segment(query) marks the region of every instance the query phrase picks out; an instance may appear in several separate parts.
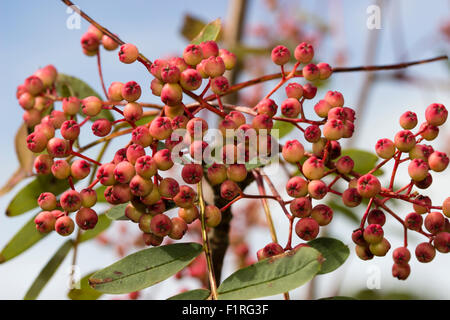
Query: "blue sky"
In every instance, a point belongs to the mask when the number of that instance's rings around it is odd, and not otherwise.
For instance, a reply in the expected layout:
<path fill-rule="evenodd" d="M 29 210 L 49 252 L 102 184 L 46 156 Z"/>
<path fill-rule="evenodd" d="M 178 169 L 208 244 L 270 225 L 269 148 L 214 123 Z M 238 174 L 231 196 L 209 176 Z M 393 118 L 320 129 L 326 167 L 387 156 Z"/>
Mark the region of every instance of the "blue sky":
<path fill-rule="evenodd" d="M 66 29 L 66 7 L 59 1 L 50 0 L 30 1 L 0 1 L 0 36 L 2 49 L 0 53 L 0 87 L 4 116 L 0 117 L 1 146 L 0 161 L 0 183 L 4 183 L 16 167 L 13 139 L 22 117 L 22 111 L 15 98 L 16 86 L 38 68 L 52 63 L 62 72 L 84 79 L 97 90 L 101 91 L 95 59 L 82 55 L 79 40 L 89 25 L 83 20 L 79 31 Z M 416 0 L 391 2 L 389 7 L 381 11 L 382 27 L 381 31 L 370 31 L 366 28 L 367 8 L 373 1 L 344 1 L 342 25 L 351 66 L 364 64 L 366 44 L 369 32 L 380 32 L 380 43 L 377 49 L 376 64 L 399 62 L 398 47 L 407 49 L 407 59 L 413 60 L 432 57 L 449 51 L 449 46 L 435 33 L 442 22 L 449 19 L 449 2 L 445 0 L 426 2 Z M 226 17 L 228 1 L 133 1 L 84 0 L 75 2 L 85 11 L 127 42 L 135 43 L 144 54 L 151 59 L 174 53 L 181 53 L 186 43 L 179 33 L 185 13 L 190 13 L 207 21 Z M 425 85 L 415 86 L 387 81 L 374 85 L 369 98 L 365 118 L 371 120 L 362 122 L 357 141 L 357 147 L 371 150 L 379 137 L 392 137 L 398 128 L 397 118 L 409 107 L 423 118 L 423 111 L 431 102 L 440 102 L 450 106 L 450 90 L 442 90 L 442 83 L 449 83 L 448 70 L 443 62 L 410 68 L 410 74 L 425 79 Z M 47 238 L 40 246 L 4 265 L 0 265 L 0 298 L 21 298 L 28 286 L 57 247 L 60 239 L 52 236 Z M 103 53 L 104 76 L 107 82 L 136 80 L 144 88 L 148 88 L 151 79 L 140 64 L 125 65 L 118 62 L 117 52 Z M 444 272 L 450 261 L 448 256 L 439 255 L 431 265 L 414 265 L 410 283 L 399 283 L 390 279 L 391 258 L 372 262 L 381 268 L 386 287 L 393 286 L 402 288 L 417 287 L 426 283 L 425 272 Z M 335 75 L 329 86 L 344 93 L 347 105 L 355 106 L 362 79 L 363 73 Z M 114 256 L 94 245 L 85 245 L 84 253 L 80 257 L 80 265 L 85 264 L 86 272 L 114 261 Z M 29 219 L 29 215 L 12 219 L 0 214 L 0 247 L 2 247 L 18 228 Z M 42 298 L 63 298 L 65 278 L 64 266 L 42 293 Z M 360 270 L 344 284 L 345 288 L 360 288 L 365 286 L 367 264 L 352 260 L 348 263 L 352 270 Z M 329 10 L 328 0 L 302 1 L 303 8 L 318 15 L 327 22 L 333 18 L 333 12 Z M 249 3 L 248 23 L 274 20 L 260 1 L 254 0 Z M 441 181 L 431 191 L 435 199 L 444 199 L 447 195 L 449 174 L 445 173 L 440 176 Z M 316 48 L 317 55 L 324 61 L 330 58 L 336 48 L 334 40 L 327 39 L 321 48 Z M 9 194 L 0 198 L 0 211 L 4 210 L 14 193 L 18 191 L 23 184 Z M 144 90 L 142 100 L 158 102 L 148 90 Z M 443 147 L 448 140 L 442 138 L 435 142 L 437 147 Z M 398 28 L 403 29 L 403 39 L 393 36 Z M 341 225 L 351 231 L 345 221 L 337 219 L 336 226 Z M 437 297 L 450 298 L 448 290 Z M 336 232 L 343 239 L 348 239 L 348 234 Z M 450 129 L 447 124 L 441 131 L 448 134 Z M 438 285 L 437 281 L 430 284 L 431 288 Z M 68 268 L 68 258 L 64 264 Z"/>

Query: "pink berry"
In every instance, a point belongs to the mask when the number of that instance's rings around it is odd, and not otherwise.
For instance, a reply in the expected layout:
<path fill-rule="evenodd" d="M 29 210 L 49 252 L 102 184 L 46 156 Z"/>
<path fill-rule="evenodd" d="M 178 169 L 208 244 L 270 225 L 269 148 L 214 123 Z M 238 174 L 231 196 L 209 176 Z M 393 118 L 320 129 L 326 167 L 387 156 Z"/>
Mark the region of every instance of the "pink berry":
<path fill-rule="evenodd" d="M 38 204 L 41 209 L 45 211 L 50 211 L 55 209 L 57 205 L 57 201 L 56 197 L 53 193 L 47 192 L 43 192 L 45 193 L 41 193 L 38 199 Z"/>
<path fill-rule="evenodd" d="M 158 170 L 160 170 L 165 171 L 171 169 L 174 164 L 171 158 L 171 154 L 170 150 L 166 149 L 163 149 L 158 151 L 158 152 L 154 154 L 153 159 L 155 162 L 157 166 Z"/>
<path fill-rule="evenodd" d="M 286 142 L 282 149 L 282 152 L 283 158 L 287 161 L 291 163 L 296 163 L 300 161 L 303 157 L 305 151 L 303 145 L 297 140 L 291 140 Z"/>
<path fill-rule="evenodd" d="M 53 159 L 47 154 L 41 154 L 36 157 L 36 158 L 33 165 L 37 174 L 41 174 L 41 175 L 45 174 L 49 174 L 51 172 L 51 168 L 53 164 Z"/>
<path fill-rule="evenodd" d="M 94 96 L 89 96 L 91 97 L 84 98 L 82 101 L 82 112 L 86 115 L 92 117 L 97 116 L 100 112 L 102 109 L 102 102 L 98 97 Z"/>
<path fill-rule="evenodd" d="M 278 46 L 276 46 L 272 51 L 271 56 L 272 60 L 275 64 L 280 65 L 280 66 L 285 64 L 290 60 L 291 54 L 288 48 L 284 46 L 280 45 Z"/>
<path fill-rule="evenodd" d="M 333 108 L 326 100 L 322 99 L 321 101 L 320 99 L 314 107 L 314 110 L 316 114 L 320 117 L 325 118 L 328 116 L 329 111 Z"/>
<path fill-rule="evenodd" d="M 296 198 L 302 197 L 308 194 L 308 185 L 307 181 L 302 178 L 298 176 L 296 176 L 289 179 L 286 185 L 286 190 L 289 196 Z"/>
<path fill-rule="evenodd" d="M 54 177 L 61 180 L 67 179 L 71 173 L 71 168 L 67 161 L 65 160 L 55 160 L 51 168 L 51 171 Z"/>
<path fill-rule="evenodd" d="M 378 194 L 381 190 L 381 185 L 379 180 L 374 175 L 370 174 L 367 174 L 360 177 L 357 182 L 357 190 L 358 192 L 362 197 L 369 198 L 373 197 Z"/>
<path fill-rule="evenodd" d="M 418 121 L 417 116 L 414 112 L 410 111 L 406 111 L 406 112 L 402 114 L 399 120 L 399 122 L 402 128 L 406 130 L 410 130 L 414 128 L 417 125 Z"/>
<path fill-rule="evenodd" d="M 36 228 L 39 232 L 44 233 L 48 233 L 53 230 L 54 230 L 56 221 L 56 219 L 52 213 L 48 211 L 43 211 L 36 216 L 34 221 L 36 225 Z"/>
<path fill-rule="evenodd" d="M 202 49 L 199 45 L 191 44 L 184 49 L 183 54 L 183 58 L 188 65 L 195 66 L 203 59 L 203 54 Z"/>
<path fill-rule="evenodd" d="M 408 171 L 409 175 L 412 179 L 416 181 L 420 181 L 426 178 L 428 173 L 429 168 L 427 162 L 421 159 L 414 159 L 409 163 L 408 167 Z"/>
<path fill-rule="evenodd" d="M 119 56 L 120 61 L 127 64 L 130 64 L 136 61 L 139 55 L 139 52 L 136 46 L 128 43 L 121 46 L 118 54 Z"/>
<path fill-rule="evenodd" d="M 444 105 L 436 103 L 432 103 L 434 104 L 429 105 L 426 110 L 425 113 L 426 120 L 430 125 L 437 126 L 444 124 L 447 119 L 448 115 L 448 112 Z"/>
<path fill-rule="evenodd" d="M 204 60 L 212 56 L 217 56 L 219 53 L 219 49 L 217 44 L 215 41 L 209 40 L 211 41 L 207 41 L 200 43 L 200 46 L 202 50 Z"/>
<path fill-rule="evenodd" d="M 295 59 L 299 62 L 304 64 L 308 63 L 313 59 L 314 55 L 314 50 L 313 46 L 308 43 L 304 42 L 301 42 L 295 49 L 294 53 Z"/>
<path fill-rule="evenodd" d="M 33 152 L 35 153 L 39 153 L 43 151 L 46 148 L 47 144 L 47 138 L 43 133 L 39 132 L 34 132 L 29 135 L 26 140 L 28 149 Z"/>
<path fill-rule="evenodd" d="M 416 142 L 414 134 L 411 131 L 407 130 L 404 130 L 400 131 L 395 135 L 394 142 L 397 149 L 403 152 L 408 152 L 415 146 Z"/>
<path fill-rule="evenodd" d="M 86 230 L 93 229 L 96 225 L 98 221 L 98 217 L 96 212 L 93 210 L 89 208 L 82 208 L 77 212 L 76 216 L 76 220 L 75 218 L 77 224 L 82 230 Z"/>
<path fill-rule="evenodd" d="M 197 70 L 193 69 L 187 69 L 181 73 L 180 78 L 180 85 L 181 85 L 183 89 L 191 91 L 197 90 L 201 85 L 202 83 L 202 78 L 200 74 Z"/>
<path fill-rule="evenodd" d="M 445 153 L 437 151 L 435 151 L 429 156 L 428 161 L 428 163 L 430 167 L 430 169 L 436 172 L 440 172 L 444 171 L 447 167 L 449 163 L 449 159 L 447 155 Z"/>
<path fill-rule="evenodd" d="M 328 225 L 331 221 L 333 217 L 333 210 L 328 206 L 323 204 L 319 204 L 312 208 L 311 214 L 311 218 L 313 218 L 320 225 L 318 226 L 323 226 Z"/>
<path fill-rule="evenodd" d="M 321 80 L 325 80 L 329 78 L 331 76 L 332 72 L 332 67 L 327 63 L 322 63 L 324 62 L 316 64 L 318 69 L 319 69 L 319 79 Z"/>
<path fill-rule="evenodd" d="M 73 221 L 70 217 L 66 216 L 61 216 L 63 217 L 58 218 L 55 223 L 55 229 L 57 233 L 63 236 L 66 236 L 71 235 L 74 229 L 74 223 Z"/>
<path fill-rule="evenodd" d="M 315 239 L 317 237 L 320 228 L 318 223 L 312 218 L 301 218 L 297 223 L 295 227 L 295 231 L 298 236 L 303 240 L 308 241 Z"/>
<path fill-rule="evenodd" d="M 303 67 L 302 74 L 305 79 L 305 80 L 312 81 L 318 80 L 320 76 L 320 72 L 318 68 L 315 64 L 314 64 L 311 63 Z"/>
<path fill-rule="evenodd" d="M 176 83 L 166 83 L 163 87 L 161 91 L 161 101 L 166 104 L 170 106 L 175 106 L 179 105 L 182 101 L 183 94 L 182 89 L 180 85 Z"/>
<path fill-rule="evenodd" d="M 325 95 L 324 100 L 329 103 L 332 107 L 342 107 L 344 103 L 344 99 L 343 95 L 340 92 L 336 91 L 328 91 Z"/>
<path fill-rule="evenodd" d="M 317 180 L 322 178 L 325 172 L 325 168 L 324 164 L 322 160 L 314 156 L 313 156 L 306 160 L 302 166 L 303 173 L 305 177 L 311 180 Z"/>
<path fill-rule="evenodd" d="M 384 232 L 381 225 L 376 224 L 370 224 L 364 229 L 364 233 L 363 234 L 364 238 L 369 244 L 373 244 L 378 243 L 382 241 L 384 236 Z"/>
<path fill-rule="evenodd" d="M 185 164 L 183 167 L 181 174 L 184 181 L 189 184 L 197 184 L 202 179 L 203 175 L 203 169 L 201 165 L 199 164 Z"/>
<path fill-rule="evenodd" d="M 379 139 L 375 146 L 375 150 L 378 156 L 384 159 L 388 159 L 392 158 L 396 151 L 395 145 L 394 144 L 391 140 L 387 139 Z"/>
<path fill-rule="evenodd" d="M 281 111 L 284 116 L 288 118 L 297 118 L 300 113 L 302 107 L 300 103 L 297 99 L 291 98 L 287 98 L 289 99 L 284 100 L 282 104 L 281 105 Z"/>
<path fill-rule="evenodd" d="M 219 94 L 219 95 L 223 94 L 228 91 L 229 87 L 229 83 L 227 78 L 223 76 L 219 76 L 214 78 L 211 80 L 211 89 L 215 94 Z"/>
<path fill-rule="evenodd" d="M 76 160 L 72 163 L 70 172 L 73 177 L 78 180 L 81 180 L 85 178 L 89 175 L 90 171 L 90 163 L 84 160 L 80 159 Z"/>
<path fill-rule="evenodd" d="M 298 197 L 300 198 L 295 198 L 290 204 L 290 210 L 294 217 L 302 218 L 309 217 L 311 213 L 312 207 L 311 201 L 309 198 L 303 197 Z"/>
<path fill-rule="evenodd" d="M 65 212 L 73 212 L 79 210 L 81 206 L 81 197 L 79 193 L 77 191 L 73 190 L 68 190 L 61 195 L 60 202 L 61 206 Z"/>
<path fill-rule="evenodd" d="M 141 95 L 141 88 L 139 84 L 134 81 L 130 81 L 126 83 L 125 83 L 122 89 L 122 97 L 129 102 L 133 102 L 139 99 Z"/>
<path fill-rule="evenodd" d="M 98 169 L 96 177 L 102 185 L 109 186 L 113 185 L 116 181 L 114 177 L 114 173 L 115 165 L 112 163 L 108 163 L 101 165 Z"/>
<path fill-rule="evenodd" d="M 115 101 L 121 101 L 123 100 L 122 91 L 124 84 L 121 82 L 112 82 L 109 88 L 108 89 L 108 96 L 110 100 Z"/>

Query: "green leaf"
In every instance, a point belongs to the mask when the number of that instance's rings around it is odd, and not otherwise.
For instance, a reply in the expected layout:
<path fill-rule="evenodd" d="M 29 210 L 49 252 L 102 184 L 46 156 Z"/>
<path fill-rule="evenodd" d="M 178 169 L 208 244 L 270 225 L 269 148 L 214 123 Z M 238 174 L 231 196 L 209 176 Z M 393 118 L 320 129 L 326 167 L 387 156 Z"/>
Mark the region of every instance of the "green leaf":
<path fill-rule="evenodd" d="M 184 292 L 171 297 L 166 300 L 205 300 L 209 297 L 210 293 L 210 291 L 205 289 L 197 289 L 185 292 Z"/>
<path fill-rule="evenodd" d="M 109 219 L 114 220 L 128 220 L 128 219 L 125 215 L 125 208 L 127 207 L 128 203 L 123 203 L 125 204 L 121 204 L 114 206 L 105 212 L 105 214 Z"/>
<path fill-rule="evenodd" d="M 183 25 L 181 29 L 181 34 L 189 41 L 193 40 L 198 34 L 202 31 L 206 24 L 205 22 L 199 19 L 188 14 L 187 13 L 184 17 Z"/>
<path fill-rule="evenodd" d="M 47 234 L 40 233 L 37 229 L 34 221 L 35 217 L 33 216 L 14 236 L 3 249 L 0 253 L 0 264 L 7 261 L 17 256 L 32 246 L 46 236 Z"/>
<path fill-rule="evenodd" d="M 95 189 L 97 196 L 97 203 L 103 203 L 107 202 L 105 197 L 104 195 L 105 189 L 106 191 L 106 186 L 103 186 L 103 185 Z"/>
<path fill-rule="evenodd" d="M 358 300 L 352 297 L 342 296 L 334 296 L 332 297 L 328 297 L 317 299 L 320 300 Z"/>
<path fill-rule="evenodd" d="M 69 184 L 67 180 L 61 180 L 57 179 L 50 174 L 48 175 L 39 175 L 34 178 L 35 179 L 18 192 L 8 205 L 6 212 L 6 216 L 16 216 L 27 212 L 37 207 L 38 206 L 37 201 L 38 198 L 42 192 L 51 192 L 56 195 L 58 195 L 69 188 Z"/>
<path fill-rule="evenodd" d="M 321 237 L 308 242 L 308 245 L 314 248 L 320 252 L 325 260 L 323 262 L 319 274 L 325 274 L 334 271 L 344 263 L 348 257 L 350 253 L 348 246 L 336 239 L 331 238 Z"/>
<path fill-rule="evenodd" d="M 353 210 L 353 208 L 350 208 L 343 205 L 341 205 L 336 202 L 331 200 L 326 204 L 329 206 L 333 209 L 333 211 L 342 213 L 344 216 L 348 218 L 352 221 L 358 223 L 360 222 L 360 218 L 358 216 Z"/>
<path fill-rule="evenodd" d="M 48 282 L 57 270 L 66 257 L 73 246 L 73 242 L 70 239 L 63 243 L 63 244 L 56 252 L 41 271 L 25 295 L 23 300 L 35 300 Z"/>
<path fill-rule="evenodd" d="M 319 272 L 321 265 L 321 255 L 317 250 L 307 247 L 303 247 L 295 251 L 291 251 L 287 253 L 262 260 L 248 267 L 239 270 L 223 281 L 218 290 L 218 298 L 226 300 L 235 299 L 250 299 L 275 295 L 294 289 L 304 284 L 309 281 Z"/>
<path fill-rule="evenodd" d="M 202 252 L 202 246 L 197 243 L 178 243 L 164 246 L 145 249 L 130 255 L 111 265 L 95 273 L 89 280 L 90 286 L 99 291 L 104 293 L 117 294 L 127 293 L 141 290 L 160 282 L 168 278 L 184 268 L 196 257 Z"/>
<path fill-rule="evenodd" d="M 85 98 L 89 96 L 95 96 L 101 99 L 103 99 L 95 90 L 83 81 L 75 77 L 63 74 L 58 74 L 58 77 L 56 81 L 56 90 L 60 96 L 65 97 L 75 96 L 80 99 Z M 90 119 L 92 122 L 100 118 L 105 118 L 111 121 L 115 120 L 114 119 L 110 111 L 103 109 L 97 116 Z M 84 117 L 86 116 L 82 113 L 79 114 Z"/>
<path fill-rule="evenodd" d="M 95 273 L 93 272 L 81 278 L 79 285 L 79 289 L 75 289 L 75 288 L 70 290 L 67 295 L 69 299 L 74 300 L 96 300 L 104 294 L 90 287 L 88 279 Z"/>
<path fill-rule="evenodd" d="M 90 240 L 96 237 L 103 232 L 111 225 L 112 221 L 105 214 L 101 214 L 98 216 L 98 220 L 97 224 L 94 229 L 91 229 L 84 232 L 82 234 L 80 237 L 80 243 Z"/>
<path fill-rule="evenodd" d="M 355 164 L 354 167 L 354 171 L 361 174 L 365 174 L 375 167 L 377 160 L 378 162 L 378 157 L 373 153 L 367 151 L 355 149 L 347 149 L 342 151 L 341 156 L 349 156 L 353 159 Z"/>
<path fill-rule="evenodd" d="M 218 37 L 221 29 L 221 22 L 220 18 L 217 19 L 207 24 L 200 32 L 191 42 L 193 44 L 200 44 L 201 42 L 213 40 L 213 41 L 217 40 Z"/>
<path fill-rule="evenodd" d="M 278 133 L 278 138 L 280 139 L 287 135 L 296 128 L 295 127 L 293 124 L 283 121 L 277 121 L 279 120 L 275 121 L 272 131 L 275 130 L 279 130 Z"/>

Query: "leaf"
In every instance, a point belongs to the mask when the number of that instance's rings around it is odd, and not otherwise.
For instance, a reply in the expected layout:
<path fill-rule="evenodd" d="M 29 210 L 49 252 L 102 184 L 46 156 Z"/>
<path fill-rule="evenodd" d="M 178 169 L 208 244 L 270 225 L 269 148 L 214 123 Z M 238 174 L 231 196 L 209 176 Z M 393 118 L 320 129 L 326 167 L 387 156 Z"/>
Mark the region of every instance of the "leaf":
<path fill-rule="evenodd" d="M 61 180 L 57 179 L 50 174 L 48 175 L 39 175 L 35 177 L 33 181 L 32 181 L 18 192 L 9 204 L 5 214 L 8 216 L 16 216 L 27 212 L 37 207 L 37 200 L 39 196 L 42 192 L 50 192 L 56 195 L 58 195 L 69 188 L 69 184 L 67 180 Z"/>
<path fill-rule="evenodd" d="M 164 246 L 145 249 L 130 255 L 111 265 L 95 273 L 89 280 L 90 286 L 99 291 L 104 293 L 117 294 L 127 293 L 141 290 L 160 282 L 168 278 L 184 268 L 196 257 L 202 252 L 202 246 L 197 243 L 178 243 Z"/>
<path fill-rule="evenodd" d="M 205 300 L 209 297 L 210 293 L 210 291 L 205 289 L 197 289 L 185 292 L 184 292 L 171 297 L 166 300 Z"/>
<path fill-rule="evenodd" d="M 360 222 L 360 218 L 358 216 L 351 208 L 341 205 L 334 201 L 330 201 L 326 204 L 329 206 L 333 209 L 333 211 L 342 213 L 344 216 L 348 218 L 354 222 L 358 223 Z"/>
<path fill-rule="evenodd" d="M 48 234 L 43 234 L 38 231 L 34 222 L 35 217 L 33 216 L 14 236 L 3 249 L 0 253 L 0 263 L 3 263 L 17 256 L 32 246 L 46 236 Z"/>
<path fill-rule="evenodd" d="M 125 208 L 127 207 L 128 203 L 123 203 L 125 204 L 121 204 L 114 206 L 105 212 L 105 214 L 109 219 L 114 220 L 128 220 L 128 219 L 125 215 Z"/>
<path fill-rule="evenodd" d="M 103 185 L 95 189 L 97 196 L 97 203 L 102 203 L 107 202 L 105 197 L 104 195 L 105 189 L 106 191 L 106 186 L 103 186 Z"/>
<path fill-rule="evenodd" d="M 199 19 L 188 14 L 187 13 L 184 17 L 183 25 L 180 32 L 188 41 L 192 40 L 202 31 L 206 24 L 205 22 Z"/>
<path fill-rule="evenodd" d="M 278 133 L 278 139 L 280 139 L 287 135 L 296 128 L 295 127 L 293 124 L 283 121 L 277 121 L 279 120 L 275 121 L 272 131 L 275 130 L 279 130 Z"/>
<path fill-rule="evenodd" d="M 307 247 L 303 247 L 295 251 L 291 251 L 287 253 L 262 260 L 248 267 L 240 269 L 224 280 L 218 289 L 218 298 L 226 300 L 235 299 L 250 299 L 275 295 L 294 289 L 304 284 L 309 281 L 319 272 L 321 265 L 321 255 L 317 250 Z"/>
<path fill-rule="evenodd" d="M 98 220 L 97 224 L 94 229 L 91 229 L 84 232 L 81 234 L 79 242 L 81 243 L 92 239 L 96 237 L 107 229 L 111 225 L 112 221 L 104 214 L 100 214 L 98 217 Z"/>
<path fill-rule="evenodd" d="M 331 238 L 321 237 L 308 242 L 308 245 L 314 248 L 321 253 L 325 260 L 323 262 L 319 274 L 325 274 L 334 271 L 344 263 L 348 257 L 350 253 L 348 246 L 336 239 Z"/>
<path fill-rule="evenodd" d="M 378 157 L 374 154 L 370 152 L 362 150 L 354 149 L 347 149 L 342 151 L 341 156 L 349 156 L 353 159 L 354 163 L 354 171 L 361 174 L 365 174 L 375 167 L 376 162 L 378 161 Z"/>
<path fill-rule="evenodd" d="M 213 41 L 217 40 L 218 37 L 221 29 L 221 22 L 220 18 L 217 19 L 207 24 L 200 32 L 191 42 L 193 44 L 200 44 L 201 42 L 213 40 Z"/>
<path fill-rule="evenodd" d="M 39 294 L 57 270 L 66 257 L 69 252 L 73 246 L 73 242 L 69 239 L 60 247 L 49 261 L 41 271 L 25 295 L 23 300 L 35 300 Z"/>
<path fill-rule="evenodd" d="M 0 190 L 0 196 L 3 195 L 11 190 L 21 181 L 32 174 L 33 165 L 35 156 L 31 151 L 27 148 L 26 139 L 29 133 L 26 125 L 22 124 L 19 128 L 15 136 L 15 149 L 16 153 L 19 163 L 19 167 L 12 175 L 6 183 Z"/>
<path fill-rule="evenodd" d="M 55 85 L 56 89 L 60 96 L 65 97 L 75 96 L 80 99 L 85 98 L 89 96 L 95 96 L 101 99 L 103 98 L 91 87 L 83 81 L 75 77 L 59 73 Z M 113 122 L 114 118 L 109 110 L 103 109 L 97 116 L 90 119 L 92 122 L 100 118 L 105 118 Z M 80 115 L 85 116 L 84 114 L 80 112 Z"/>
<path fill-rule="evenodd" d="M 328 297 L 317 299 L 320 300 L 358 300 L 352 297 L 342 296 L 334 296 L 332 297 Z"/>
<path fill-rule="evenodd" d="M 67 295 L 69 299 L 74 300 L 96 300 L 104 294 L 90 287 L 88 279 L 95 273 L 93 272 L 81 278 L 79 285 L 79 289 L 71 289 L 68 293 Z"/>

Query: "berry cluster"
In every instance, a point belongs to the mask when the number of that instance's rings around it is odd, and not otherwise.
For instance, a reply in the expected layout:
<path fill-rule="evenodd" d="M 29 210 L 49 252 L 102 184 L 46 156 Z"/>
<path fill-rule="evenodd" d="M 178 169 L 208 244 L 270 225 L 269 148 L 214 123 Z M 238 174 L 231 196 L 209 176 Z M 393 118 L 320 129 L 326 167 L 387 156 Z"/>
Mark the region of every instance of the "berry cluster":
<path fill-rule="evenodd" d="M 139 102 L 143 90 L 137 82 L 112 82 L 105 92 L 106 101 L 93 96 L 80 99 L 74 96 L 63 98 L 58 96 L 55 86 L 57 71 L 52 65 L 39 70 L 17 89 L 19 103 L 25 110 L 24 119 L 31 133 L 27 139 L 27 147 L 37 155 L 34 163 L 35 173 L 69 181 L 71 188 L 58 198 L 50 192 L 43 192 L 37 201 L 42 211 L 35 219 L 37 229 L 42 232 L 56 231 L 63 236 L 70 235 L 76 226 L 69 214 L 76 212 L 75 222 L 81 230 L 93 229 L 99 220 L 96 211 L 92 209 L 97 204 L 97 193 L 94 187 L 98 184 L 105 186 L 104 197 L 112 205 L 127 204 L 123 214 L 140 228 L 146 245 L 159 246 L 166 236 L 174 240 L 182 239 L 191 224 L 201 218 L 204 227 L 214 228 L 221 223 L 223 212 L 240 199 L 270 199 L 278 202 L 289 221 L 289 237 L 285 247 L 274 241 L 258 251 L 257 256 L 259 260 L 307 245 L 302 243 L 292 248 L 293 232 L 302 240 L 307 241 L 317 238 L 321 227 L 329 224 L 333 217 L 333 209 L 323 203 L 315 203 L 330 193 L 339 196 L 347 207 L 357 207 L 365 198 L 370 202 L 359 227 L 352 235 L 357 255 L 364 260 L 386 255 L 390 248 L 382 227 L 386 220 L 385 211 L 405 226 L 405 245 L 393 252 L 394 264 L 393 275 L 400 279 L 408 278 L 410 253 L 407 248 L 407 229 L 419 232 L 430 240 L 416 247 L 416 256 L 420 262 L 430 262 L 437 250 L 446 254 L 450 246 L 449 221 L 439 211 L 450 217 L 450 197 L 440 206 L 433 206 L 429 198 L 412 191 L 413 187 L 426 190 L 432 183 L 430 171 L 441 172 L 447 167 L 449 160 L 447 155 L 419 142 L 436 138 L 441 125 L 446 121 L 447 111 L 442 104 L 431 104 L 425 112 L 426 121 L 415 135 L 411 131 L 417 124 L 417 115 L 410 111 L 402 115 L 400 124 L 404 130 L 396 134 L 394 141 L 382 139 L 376 143 L 376 153 L 384 160 L 367 174 L 361 175 L 354 171 L 355 162 L 350 156 L 341 156 L 341 139 L 350 138 L 354 132 L 355 111 L 344 105 L 344 97 L 339 91 L 329 91 L 312 107 L 319 120 L 306 119 L 304 108 L 306 103 L 316 97 L 317 89 L 311 82 L 328 79 L 334 70 L 326 63 L 312 63 L 315 49 L 305 41 L 296 47 L 293 56 L 288 48 L 280 45 L 272 50 L 271 59 L 281 69 L 280 82 L 252 108 L 222 103 L 221 96 L 246 86 L 232 86 L 223 74 L 236 66 L 236 56 L 211 41 L 188 45 L 181 56 L 149 62 L 133 44 L 121 44 L 92 25 L 81 39 L 82 51 L 89 56 L 99 55 L 100 43 L 107 50 L 119 49 L 119 60 L 127 65 L 136 61 L 143 64 L 154 78 L 150 84 L 151 93 L 161 98 L 162 107 Z M 101 163 L 82 153 L 88 148 L 74 148 L 80 132 L 95 117 L 90 129 L 93 135 L 101 138 L 98 143 L 130 133 L 130 141 L 116 152 L 111 161 Z M 284 201 L 262 168 L 247 165 L 257 162 L 268 164 L 280 154 L 284 165 L 294 166 L 298 172 L 286 182 L 286 192 L 292 199 Z M 302 143 L 297 139 L 289 140 L 283 146 L 278 145 L 274 121 L 290 123 L 302 133 Z M 389 199 L 399 199 L 413 204 L 415 210 L 403 220 L 385 205 Z M 204 205 L 201 183 L 204 179 L 219 192 L 216 196 L 225 204 L 220 208 L 212 204 Z M 394 180 L 399 165 L 407 160 L 411 183 L 394 191 Z M 393 158 L 395 162 L 389 186 L 385 189 L 375 175 L 376 171 Z M 201 116 L 203 109 L 220 117 L 217 130 L 209 128 L 208 121 Z M 153 118 L 144 124 L 136 124 L 145 117 L 144 106 L 157 108 Z M 173 177 L 162 177 L 163 173 L 180 166 L 182 185 Z M 244 187 L 256 180 L 260 195 L 245 194 Z M 286 98 L 279 104 L 270 97 L 284 85 Z M 120 118 L 112 121 L 98 116 L 103 109 L 109 110 Z M 74 183 L 92 177 L 87 187 L 77 191 Z M 342 179 L 349 183 L 344 193 L 336 190 L 337 182 Z M 240 258 L 247 259 L 248 248 L 239 248 Z M 178 207 L 178 216 L 170 217 L 168 211 Z M 302 76 L 306 83 L 302 84 L 290 80 Z M 422 230 L 422 216 L 427 213 L 424 223 L 429 233 Z M 55 102 L 62 102 L 61 111 L 55 110 Z M 286 73 L 285 68 L 293 60 L 295 65 Z M 265 184 L 272 190 L 271 196 L 265 193 Z M 76 116 L 79 112 L 85 118 L 78 123 Z M 132 128 L 120 131 L 124 124 Z M 311 151 L 306 151 L 305 144 L 310 144 Z M 215 139 L 206 139 L 211 132 Z M 196 102 L 185 104 L 187 98 Z M 408 157 L 401 159 L 403 153 L 409 153 Z M 191 185 L 198 185 L 197 193 Z"/>

